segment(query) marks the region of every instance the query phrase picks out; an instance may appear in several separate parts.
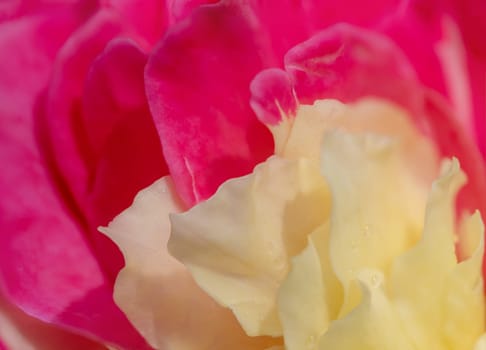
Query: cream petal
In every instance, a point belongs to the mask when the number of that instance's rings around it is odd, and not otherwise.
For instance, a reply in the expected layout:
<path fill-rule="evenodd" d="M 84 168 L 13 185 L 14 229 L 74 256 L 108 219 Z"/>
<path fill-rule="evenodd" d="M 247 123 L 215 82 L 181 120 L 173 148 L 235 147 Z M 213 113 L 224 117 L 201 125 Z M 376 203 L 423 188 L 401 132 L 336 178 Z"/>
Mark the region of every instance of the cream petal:
<path fill-rule="evenodd" d="M 273 134 L 276 146 L 276 154 L 289 159 L 294 159 L 305 158 L 310 159 L 318 163 L 320 158 L 321 149 L 321 145 L 324 133 L 332 127 L 333 121 L 340 119 L 347 107 L 347 106 L 336 100 L 329 99 L 320 101 L 311 106 L 307 105 L 300 105 L 298 109 L 296 117 L 289 117 L 285 116 L 280 124 L 269 127 Z"/>
<path fill-rule="evenodd" d="M 327 333 L 322 336 L 319 342 L 318 350 L 415 350 L 416 348 L 410 342 L 397 319 L 396 314 L 391 303 L 386 296 L 383 289 L 383 275 L 380 271 L 363 269 L 359 272 L 357 277 L 361 287 L 362 301 L 356 308 L 345 317 L 332 323 Z"/>
<path fill-rule="evenodd" d="M 484 227 L 479 212 L 466 219 L 464 234 L 474 236 L 477 243 L 475 251 L 469 259 L 463 261 L 455 267 L 447 278 L 445 284 L 445 291 L 441 307 L 444 311 L 442 329 L 446 342 L 451 350 L 455 350 L 472 349 L 479 336 L 484 333 L 485 327 L 485 317 L 484 313 L 485 307 L 484 289 L 482 276 L 482 265 L 484 253 Z"/>
<path fill-rule="evenodd" d="M 333 269 L 330 258 L 329 226 L 329 222 L 325 222 L 327 223 L 319 227 L 310 235 L 310 239 L 314 246 L 319 258 L 322 275 L 322 280 L 324 284 L 324 297 L 326 304 L 327 314 L 331 320 L 336 319 L 338 316 L 343 303 L 343 287 L 336 275 Z"/>
<path fill-rule="evenodd" d="M 287 350 L 299 350 L 303 349 L 314 350 L 317 346 L 317 341 L 327 328 L 330 321 L 329 313 L 327 309 L 320 260 L 311 237 L 309 237 L 309 241 L 307 247 L 299 254 L 292 259 L 289 274 L 280 287 L 278 295 L 278 304 L 279 314 L 285 336 L 285 344 Z"/>
<path fill-rule="evenodd" d="M 319 162 L 321 153 L 321 146 L 324 135 L 327 131 L 339 129 L 355 134 L 370 133 L 392 138 L 398 141 L 398 149 L 401 155 L 401 159 L 414 176 L 425 185 L 427 189 L 431 182 L 437 177 L 439 166 L 437 151 L 434 144 L 426 137 L 419 132 L 410 121 L 410 117 L 405 110 L 387 101 L 374 98 L 364 98 L 354 103 L 344 104 L 336 100 L 329 99 L 316 101 L 313 105 L 299 105 L 296 117 L 284 116 L 279 125 L 269 127 L 273 134 L 276 146 L 276 154 L 289 159 L 307 158 Z"/>
<path fill-rule="evenodd" d="M 186 268 L 169 254 L 166 247 L 170 231 L 169 213 L 181 212 L 182 208 L 174 191 L 171 178 L 165 177 L 138 194 L 132 206 L 119 215 L 108 227 L 100 230 L 116 242 L 124 254 L 126 265 L 117 278 L 115 288 L 115 300 L 130 320 L 154 348 L 167 350 L 236 349 L 240 350 L 255 349 L 264 349 L 272 344 L 272 340 L 247 337 L 230 311 L 219 306 L 196 285 Z"/>
<path fill-rule="evenodd" d="M 421 240 L 411 249 L 396 259 L 391 273 L 390 292 L 410 337 L 418 344 L 428 349 L 441 349 L 445 347 L 441 326 L 443 315 L 441 297 L 444 293 L 444 285 L 447 277 L 456 265 L 456 259 L 454 246 L 455 214 L 455 197 L 458 190 L 465 182 L 465 176 L 460 170 L 458 162 L 455 160 L 444 163 L 442 174 L 434 183 L 431 190 L 427 205 L 423 235 Z"/>
<path fill-rule="evenodd" d="M 327 219 L 329 207 L 327 186 L 315 166 L 306 160 L 291 161 L 273 157 L 255 168 L 253 174 L 224 183 L 213 197 L 193 208 L 186 213 L 172 216 L 172 234 L 169 244 L 170 252 L 187 266 L 200 286 L 219 303 L 232 309 L 248 335 L 265 335 L 280 336 L 282 331 L 276 308 L 277 291 L 288 272 L 290 258 L 304 249 L 307 242 L 307 235 Z"/>
<path fill-rule="evenodd" d="M 356 306 L 359 301 L 358 289 L 351 288 L 351 281 L 355 280 L 360 269 L 365 268 L 378 269 L 387 275 L 394 258 L 417 241 L 420 236 L 426 192 L 417 189 L 415 181 L 408 176 L 397 151 L 397 144 L 386 138 L 372 134 L 354 135 L 334 130 L 325 134 L 322 149 L 321 172 L 328 182 L 332 197 L 332 204 L 330 224 L 330 257 L 333 268 L 345 290 L 345 298 L 341 316 Z"/>
<path fill-rule="evenodd" d="M 486 334 L 483 334 L 478 340 L 475 345 L 474 350 L 486 350 Z"/>

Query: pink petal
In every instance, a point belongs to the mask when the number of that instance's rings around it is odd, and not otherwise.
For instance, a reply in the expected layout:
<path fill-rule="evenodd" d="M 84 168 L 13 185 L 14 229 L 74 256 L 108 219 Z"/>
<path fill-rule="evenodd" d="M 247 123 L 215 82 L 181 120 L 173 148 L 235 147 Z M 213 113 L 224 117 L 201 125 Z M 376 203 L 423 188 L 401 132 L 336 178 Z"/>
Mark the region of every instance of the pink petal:
<path fill-rule="evenodd" d="M 408 92 L 413 91 L 417 84 L 415 73 L 397 47 L 383 36 L 364 29 L 343 24 L 339 24 L 320 33 L 303 43 L 289 50 L 285 58 L 285 64 L 289 73 L 293 78 L 298 99 L 305 103 L 324 97 L 337 98 L 344 102 L 352 101 L 364 95 L 384 97 L 406 107 L 413 109 L 418 102 Z"/>
<path fill-rule="evenodd" d="M 486 112 L 486 52 L 483 45 L 484 19 L 486 15 L 486 3 L 480 0 L 456 0 L 440 1 L 432 0 L 422 1 L 409 1 L 400 14 L 393 17 L 379 28 L 402 48 L 417 72 L 419 78 L 423 84 L 439 92 L 447 98 L 456 111 L 455 116 L 477 142 L 482 152 L 486 155 L 486 144 L 485 140 L 486 130 L 485 116 Z"/>
<path fill-rule="evenodd" d="M 0 21 L 17 18 L 27 15 L 42 12 L 62 11 L 73 7 L 73 5 L 78 7 L 78 11 L 83 12 L 93 10 L 97 7 L 97 0 L 87 0 L 83 1 L 75 0 L 66 0 L 61 2 L 57 0 L 4 0 L 0 2 Z"/>
<path fill-rule="evenodd" d="M 294 83 L 288 73 L 280 69 L 274 68 L 270 68 L 259 73 L 253 80 L 250 85 L 251 97 L 250 103 L 252 108 L 260 121 L 269 125 L 274 125 L 279 123 L 283 113 L 289 116 L 295 115 L 297 110 L 298 102 L 295 95 Z"/>
<path fill-rule="evenodd" d="M 480 59 L 471 54 L 468 58 L 468 68 L 470 80 L 474 115 L 474 123 L 476 134 L 476 140 L 485 160 L 486 158 L 486 58 Z"/>
<path fill-rule="evenodd" d="M 119 251 L 112 242 L 98 232 L 98 226 L 107 224 L 117 215 L 132 204 L 133 199 L 138 192 L 169 172 L 165 164 L 159 139 L 148 108 L 144 90 L 143 71 L 148 57 L 130 41 L 118 39 L 111 42 L 93 64 L 85 86 L 83 100 L 83 125 L 91 132 L 87 135 L 92 162 L 89 176 L 88 203 L 84 209 L 93 232 L 95 250 L 100 260 L 111 276 L 115 277 L 123 263 Z"/>
<path fill-rule="evenodd" d="M 69 332 L 45 323 L 27 315 L 19 309 L 8 303 L 0 293 L 0 350 L 9 348 L 12 350 L 30 350 L 34 349 L 39 350 L 67 349 L 72 350 L 98 350 L 107 349 L 102 344 L 96 343 L 81 336 Z"/>
<path fill-rule="evenodd" d="M 469 74 L 470 87 L 472 98 L 472 106 L 475 118 L 474 122 L 476 133 L 476 138 L 484 158 L 486 158 L 486 61 L 486 45 L 484 45 L 484 34 L 486 31 L 486 2 L 479 0 L 467 0 L 463 1 L 455 0 L 452 5 L 452 13 L 457 22 L 463 36 L 465 46 L 467 54 L 467 67 Z"/>
<path fill-rule="evenodd" d="M 166 3 L 169 15 L 169 23 L 173 24 L 186 17 L 190 15 L 193 10 L 199 6 L 207 4 L 213 4 L 218 2 L 221 0 L 167 0 Z"/>
<path fill-rule="evenodd" d="M 86 131 L 82 126 L 82 118 L 81 99 L 86 75 L 90 65 L 96 56 L 101 52 L 108 41 L 121 32 L 120 24 L 115 14 L 106 10 L 101 10 L 82 27 L 70 37 L 59 53 L 55 64 L 53 74 L 47 95 L 44 119 L 39 119 L 40 126 L 46 134 L 43 146 L 50 156 L 58 169 L 69 190 L 77 202 L 81 202 L 86 192 L 89 178 L 88 172 L 90 161 L 86 143 Z"/>
<path fill-rule="evenodd" d="M 68 12 L 56 12 L 50 15 L 34 16 L 10 22 L 5 22 L 0 28 L 0 51 L 9 54 L 4 56 L 0 68 L 0 88 L 2 99 L 0 106 L 2 121 L 0 125 L 0 164 L 9 164 L 0 174 L 0 190 L 2 197 L 0 204 L 0 225 L 2 229 L 0 249 L 0 280 L 9 299 L 30 315 L 60 326 L 78 330 L 78 332 L 129 348 L 144 348 L 145 344 L 112 301 L 110 286 L 106 284 L 104 277 L 80 226 L 63 197 L 53 186 L 53 179 L 47 174 L 44 160 L 40 153 L 34 134 L 36 126 L 32 113 L 37 95 L 46 84 L 56 52 L 82 19 Z"/>
<path fill-rule="evenodd" d="M 465 43 L 471 53 L 474 53 L 477 57 L 481 57 L 484 61 L 486 58 L 486 48 L 484 44 L 484 34 L 486 31 L 486 23 L 484 19 L 486 15 L 486 3 L 481 0 L 451 0 L 452 4 L 451 7 L 456 16 L 455 17 L 464 36 Z"/>
<path fill-rule="evenodd" d="M 435 89 L 444 94 L 445 88 L 440 64 L 434 49 L 434 45 L 441 37 L 440 17 L 434 12 L 436 5 L 429 6 L 428 1 L 416 1 L 410 0 L 402 11 L 385 23 L 381 29 L 383 33 L 394 40 L 402 49 L 405 54 L 416 70 L 419 78 L 424 84 Z"/>
<path fill-rule="evenodd" d="M 419 87 L 415 74 L 413 70 L 399 49 L 391 41 L 377 33 L 344 24 L 339 24 L 317 34 L 308 40 L 292 48 L 285 57 L 285 66 L 290 79 L 276 78 L 276 72 L 262 72 L 255 79 L 252 85 L 252 101 L 260 101 L 261 106 L 265 105 L 267 113 L 273 114 L 273 118 L 279 120 L 279 115 L 269 109 L 278 100 L 282 109 L 292 109 L 293 94 L 295 94 L 300 102 L 310 104 L 317 99 L 330 98 L 335 98 L 345 102 L 350 102 L 364 96 L 376 96 L 391 100 L 413 111 L 419 110 L 422 102 L 420 94 L 410 93 Z M 257 110 L 259 117 L 265 119 L 270 118 L 264 116 Z M 275 91 L 280 91 L 280 96 L 275 95 Z M 281 84 L 278 88 L 274 84 Z M 285 98 L 281 97 L 285 92 Z"/>
<path fill-rule="evenodd" d="M 122 257 L 115 245 L 108 239 L 97 231 L 96 226 L 107 223 L 97 221 L 100 217 L 93 217 L 92 211 L 101 207 L 91 208 L 93 201 L 92 195 L 95 172 L 99 155 L 93 152 L 93 147 L 105 147 L 96 137 L 99 132 L 110 133 L 116 121 L 111 121 L 124 106 L 115 106 L 108 103 L 104 104 L 104 115 L 92 110 L 98 107 L 96 103 L 86 106 L 82 105 L 86 77 L 93 61 L 100 54 L 111 39 L 121 34 L 126 30 L 127 24 L 122 23 L 118 13 L 110 9 L 102 9 L 71 36 L 59 52 L 45 101 L 38 113 L 42 148 L 50 163 L 51 171 L 58 175 L 57 184 L 65 189 L 67 197 L 85 225 L 87 237 L 91 242 L 110 281 L 112 282 L 123 263 Z M 120 205 L 127 205 L 131 202 L 118 203 L 113 200 L 113 205 L 106 209 L 116 215 L 115 209 L 124 209 Z M 91 116 L 85 121 L 84 107 L 90 109 Z M 92 126 L 90 118 L 98 118 L 98 124 Z M 93 138 L 101 144 L 93 146 Z M 107 88 L 102 91 L 96 89 L 96 93 L 105 93 Z M 136 72 L 142 74 L 140 67 Z M 139 97 L 135 103 L 139 104 Z M 91 131 L 96 127 L 98 131 Z M 97 193 L 96 198 L 101 197 Z M 92 132 L 95 136 L 90 137 Z"/>
<path fill-rule="evenodd" d="M 101 0 L 103 5 L 107 8 L 112 9 L 119 13 L 129 28 L 130 36 L 136 36 L 143 43 L 146 48 L 151 47 L 159 40 L 166 30 L 168 19 L 168 14 L 166 8 L 166 0 L 146 0 L 142 1 L 130 0 Z"/>
<path fill-rule="evenodd" d="M 255 18 L 263 30 L 260 35 L 268 40 L 266 44 L 276 53 L 277 58 L 281 59 L 289 48 L 308 38 L 319 31 L 337 23 L 349 23 L 365 27 L 373 27 L 382 22 L 392 14 L 399 10 L 403 0 L 380 0 L 364 3 L 359 0 L 327 1 L 315 0 L 305 1 L 283 0 L 267 0 L 265 1 L 255 1 L 251 2 Z"/>
<path fill-rule="evenodd" d="M 443 157 L 457 157 L 461 164 L 461 168 L 465 171 L 468 176 L 468 181 L 466 185 L 460 192 L 458 198 L 458 208 L 472 212 L 478 209 L 481 213 L 484 221 L 486 213 L 486 196 L 482 195 L 486 193 L 486 166 L 473 139 L 467 134 L 454 116 L 446 100 L 436 92 L 432 90 L 426 90 L 425 95 L 424 113 L 428 117 L 427 121 L 430 126 L 429 131 L 435 140 L 440 152 Z"/>
<path fill-rule="evenodd" d="M 266 128 L 258 122 L 249 105 L 249 83 L 253 76 L 264 67 L 274 63 L 272 53 L 267 50 L 258 31 L 258 24 L 251 21 L 251 8 L 242 3 L 229 1 L 196 9 L 188 20 L 174 26 L 167 36 L 155 50 L 149 61 L 146 71 L 146 86 L 149 103 L 161 140 L 165 157 L 181 198 L 189 205 L 209 197 L 223 181 L 250 172 L 256 164 L 270 155 L 272 151 L 272 138 Z"/>

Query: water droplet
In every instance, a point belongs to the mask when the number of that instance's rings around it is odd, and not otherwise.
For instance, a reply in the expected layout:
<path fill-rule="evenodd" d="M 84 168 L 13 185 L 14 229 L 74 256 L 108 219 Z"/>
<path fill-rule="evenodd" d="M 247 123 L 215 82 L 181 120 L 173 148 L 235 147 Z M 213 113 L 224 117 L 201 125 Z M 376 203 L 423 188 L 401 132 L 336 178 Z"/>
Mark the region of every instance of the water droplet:
<path fill-rule="evenodd" d="M 316 345 L 316 336 L 314 335 L 309 335 L 306 340 L 306 345 L 307 349 L 314 349 Z"/>
<path fill-rule="evenodd" d="M 371 277 L 371 283 L 372 287 L 377 288 L 379 286 L 380 282 L 380 277 L 377 275 L 379 274 L 373 273 Z"/>
<path fill-rule="evenodd" d="M 363 235 L 366 237 L 370 236 L 371 232 L 371 229 L 369 224 L 365 224 L 363 228 Z"/>

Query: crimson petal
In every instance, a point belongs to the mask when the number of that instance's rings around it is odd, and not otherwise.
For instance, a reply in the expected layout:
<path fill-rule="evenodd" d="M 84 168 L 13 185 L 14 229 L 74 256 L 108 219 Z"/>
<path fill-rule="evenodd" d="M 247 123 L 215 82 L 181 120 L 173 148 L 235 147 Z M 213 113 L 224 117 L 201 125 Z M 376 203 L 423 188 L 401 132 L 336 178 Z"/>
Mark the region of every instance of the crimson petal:
<path fill-rule="evenodd" d="M 220 184 L 230 178 L 248 174 L 254 166 L 272 153 L 272 138 L 266 128 L 258 122 L 249 105 L 249 84 L 254 75 L 265 66 L 275 63 L 273 54 L 262 41 L 257 22 L 252 21 L 252 8 L 237 0 L 199 7 L 188 19 L 173 27 L 149 59 L 146 71 L 146 88 L 150 107 L 163 147 L 165 157 L 179 194 L 187 205 L 192 205 L 212 195 Z"/>

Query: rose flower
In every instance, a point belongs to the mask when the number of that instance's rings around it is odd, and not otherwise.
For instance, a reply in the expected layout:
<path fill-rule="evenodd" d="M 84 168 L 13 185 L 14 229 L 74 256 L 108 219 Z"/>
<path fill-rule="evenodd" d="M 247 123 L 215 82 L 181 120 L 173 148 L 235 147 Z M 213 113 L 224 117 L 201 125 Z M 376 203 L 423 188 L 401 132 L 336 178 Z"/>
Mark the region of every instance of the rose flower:
<path fill-rule="evenodd" d="M 482 214 L 486 212 L 484 152 L 486 58 L 480 35 L 485 6 L 478 2 L 382 1 L 365 6 L 356 3 L 228 0 L 208 4 L 198 1 L 145 2 L 143 7 L 132 1 L 24 4 L 4 6 L 0 45 L 10 51 L 0 73 L 2 107 L 1 160 L 9 166 L 0 178 L 3 220 L 0 284 L 5 299 L 0 336 L 6 347 L 80 348 L 169 349 L 480 349 L 484 347 L 483 236 Z M 123 258 L 107 237 L 97 231 L 98 227 L 120 247 Z"/>

